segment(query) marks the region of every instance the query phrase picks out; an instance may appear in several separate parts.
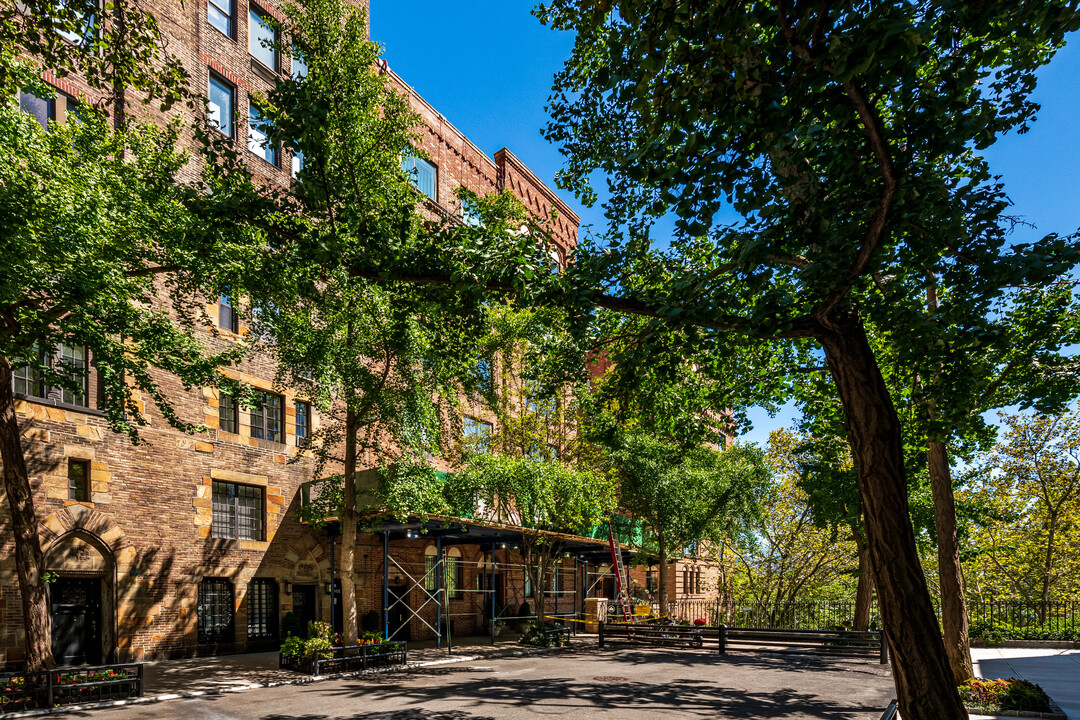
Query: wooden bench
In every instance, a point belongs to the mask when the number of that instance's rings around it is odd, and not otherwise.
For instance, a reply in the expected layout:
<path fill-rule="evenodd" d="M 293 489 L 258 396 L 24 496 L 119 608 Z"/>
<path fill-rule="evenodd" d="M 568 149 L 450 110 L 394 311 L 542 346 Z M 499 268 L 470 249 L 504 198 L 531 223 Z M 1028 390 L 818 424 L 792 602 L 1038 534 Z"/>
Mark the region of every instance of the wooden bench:
<path fill-rule="evenodd" d="M 714 648 L 721 653 L 739 651 L 865 657 L 878 657 L 881 663 L 887 663 L 887 647 L 879 631 L 866 632 L 843 630 L 822 631 L 806 630 L 754 628 L 729 628 L 725 626 L 686 626 L 651 623 L 599 623 L 599 647 L 603 648 L 607 645 L 640 645 L 702 647 Z"/>

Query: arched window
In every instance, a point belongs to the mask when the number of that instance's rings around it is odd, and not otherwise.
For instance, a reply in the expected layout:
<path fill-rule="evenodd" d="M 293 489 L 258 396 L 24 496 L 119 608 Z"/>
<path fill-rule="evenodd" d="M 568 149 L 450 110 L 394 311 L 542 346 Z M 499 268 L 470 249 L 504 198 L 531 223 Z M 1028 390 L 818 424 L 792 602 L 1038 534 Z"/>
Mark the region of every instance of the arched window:
<path fill-rule="evenodd" d="M 434 592 L 437 588 L 437 573 L 436 569 L 438 557 L 436 548 L 433 543 L 425 549 L 424 576 L 424 580 L 423 585 L 426 592 Z"/>
<path fill-rule="evenodd" d="M 449 549 L 446 560 L 445 573 L 448 596 L 453 599 L 458 599 L 464 596 L 463 574 L 462 567 L 462 556 L 459 548 L 454 547 Z"/>
<path fill-rule="evenodd" d="M 203 644 L 230 643 L 235 641 L 234 613 L 234 603 L 233 584 L 226 578 L 205 578 L 199 583 L 197 608 L 198 626 L 198 643 Z"/>

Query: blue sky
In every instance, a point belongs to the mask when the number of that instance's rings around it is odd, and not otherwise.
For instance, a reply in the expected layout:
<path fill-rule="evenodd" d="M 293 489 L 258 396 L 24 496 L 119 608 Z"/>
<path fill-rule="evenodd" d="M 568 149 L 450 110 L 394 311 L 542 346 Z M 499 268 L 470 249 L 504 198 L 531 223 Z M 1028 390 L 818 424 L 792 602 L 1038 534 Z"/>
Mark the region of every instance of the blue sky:
<path fill-rule="evenodd" d="M 389 65 L 489 156 L 505 145 L 551 186 L 563 161 L 557 149 L 539 135 L 548 118 L 544 108 L 554 75 L 570 52 L 573 37 L 544 28 L 530 13 L 531 0 L 476 0 L 462 3 L 428 0 L 372 0 L 372 38 L 383 44 Z M 1011 211 L 1037 227 L 1017 229 L 1017 240 L 1054 232 L 1065 234 L 1080 229 L 1080 170 L 1075 160 L 1080 156 L 1080 71 L 1080 42 L 1074 39 L 1041 73 L 1035 98 L 1044 107 L 1029 133 L 1008 135 L 987 153 L 994 172 L 1002 177 L 1015 207 Z M 783 412 L 772 420 L 763 412 L 752 416 L 755 426 L 744 439 L 764 442 L 770 429 L 790 424 L 791 412 Z M 583 225 L 603 226 L 600 208 L 583 208 L 570 193 L 557 191 L 581 216 Z"/>

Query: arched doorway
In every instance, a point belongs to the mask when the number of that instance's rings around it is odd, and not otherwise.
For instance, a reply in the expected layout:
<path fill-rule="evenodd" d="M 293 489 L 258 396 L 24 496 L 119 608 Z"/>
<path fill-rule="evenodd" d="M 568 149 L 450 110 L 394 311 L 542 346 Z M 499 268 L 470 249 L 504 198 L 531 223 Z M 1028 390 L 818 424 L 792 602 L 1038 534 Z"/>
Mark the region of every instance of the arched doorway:
<path fill-rule="evenodd" d="M 77 529 L 56 539 L 45 553 L 45 568 L 49 578 L 49 598 L 52 627 L 52 642 L 54 658 L 58 665 L 97 664 L 111 659 L 112 649 L 116 646 L 115 562 L 112 552 L 101 540 L 89 533 Z"/>

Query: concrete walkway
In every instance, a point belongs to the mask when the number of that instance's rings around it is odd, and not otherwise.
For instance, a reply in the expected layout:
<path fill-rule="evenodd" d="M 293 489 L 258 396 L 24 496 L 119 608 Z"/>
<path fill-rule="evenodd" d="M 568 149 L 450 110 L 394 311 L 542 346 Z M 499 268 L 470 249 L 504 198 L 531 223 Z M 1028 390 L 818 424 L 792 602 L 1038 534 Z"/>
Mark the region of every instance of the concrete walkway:
<path fill-rule="evenodd" d="M 983 678 L 1021 678 L 1040 685 L 1053 700 L 1058 704 L 1071 720 L 1080 720 L 1080 650 L 1065 650 L 1018 648 L 972 648 L 975 676 Z"/>

